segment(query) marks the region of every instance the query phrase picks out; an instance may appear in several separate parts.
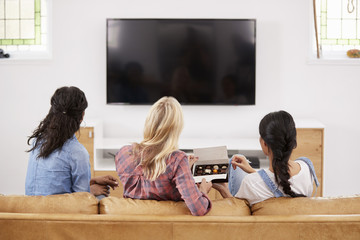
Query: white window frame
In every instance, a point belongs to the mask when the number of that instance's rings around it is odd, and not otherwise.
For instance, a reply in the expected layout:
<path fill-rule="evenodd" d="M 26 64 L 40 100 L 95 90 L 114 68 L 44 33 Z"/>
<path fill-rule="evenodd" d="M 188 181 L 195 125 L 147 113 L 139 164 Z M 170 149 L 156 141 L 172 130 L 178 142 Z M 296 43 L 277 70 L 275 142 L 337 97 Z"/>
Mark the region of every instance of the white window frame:
<path fill-rule="evenodd" d="M 0 58 L 0 64 L 13 63 L 26 62 L 30 62 L 34 63 L 38 60 L 51 60 L 52 58 L 52 4 L 52 0 L 45 0 L 46 2 L 46 10 L 47 14 L 46 19 L 46 49 L 44 50 L 34 51 L 24 50 L 26 51 L 16 50 L 4 50 L 4 52 L 10 54 L 10 58 Z"/>
<path fill-rule="evenodd" d="M 309 41 L 309 45 L 308 64 L 323 64 L 346 65 L 360 65 L 360 58 L 351 58 L 347 57 L 343 50 L 335 51 L 337 50 L 329 51 L 320 51 L 320 58 L 317 58 L 316 43 L 315 27 L 314 20 L 314 15 L 313 0 L 310 0 L 309 3 L 310 8 L 309 13 L 310 18 L 309 25 L 309 35 L 310 33 Z M 320 44 L 320 30 L 319 28 L 320 24 L 318 23 L 319 46 Z M 318 13 L 320 9 L 316 9 Z M 318 2 L 322 0 L 316 0 Z M 358 0 L 358 1 L 360 5 L 360 0 Z M 319 3 L 316 7 L 318 8 Z"/>

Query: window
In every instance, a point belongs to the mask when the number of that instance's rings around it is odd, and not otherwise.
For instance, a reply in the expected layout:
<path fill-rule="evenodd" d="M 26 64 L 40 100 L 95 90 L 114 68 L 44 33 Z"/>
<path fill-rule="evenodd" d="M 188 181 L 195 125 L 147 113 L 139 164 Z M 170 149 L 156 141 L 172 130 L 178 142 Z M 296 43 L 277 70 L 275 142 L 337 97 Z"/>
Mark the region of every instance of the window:
<path fill-rule="evenodd" d="M 27 58 L 37 58 L 49 56 L 49 42 L 48 21 L 47 0 L 0 0 L 0 47 L 5 52 L 10 54 L 10 58 L 20 59 Z"/>
<path fill-rule="evenodd" d="M 318 33 L 318 39 L 321 58 L 328 59 L 334 58 L 337 59 L 341 59 L 348 58 L 346 54 L 349 49 L 360 49 L 360 21 L 359 0 L 316 0 L 316 18 Z M 316 46 L 314 48 L 316 52 Z"/>

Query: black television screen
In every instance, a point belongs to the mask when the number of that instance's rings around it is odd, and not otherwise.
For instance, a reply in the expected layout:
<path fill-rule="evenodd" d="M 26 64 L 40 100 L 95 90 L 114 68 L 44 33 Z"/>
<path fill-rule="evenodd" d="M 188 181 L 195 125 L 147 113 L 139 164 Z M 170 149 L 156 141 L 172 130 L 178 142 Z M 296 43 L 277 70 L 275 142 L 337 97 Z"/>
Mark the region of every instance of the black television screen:
<path fill-rule="evenodd" d="M 116 104 L 120 103 L 131 104 L 152 104 L 163 96 L 174 96 L 181 104 L 204 105 L 255 105 L 255 64 L 256 36 L 256 19 L 107 19 L 107 104 Z"/>

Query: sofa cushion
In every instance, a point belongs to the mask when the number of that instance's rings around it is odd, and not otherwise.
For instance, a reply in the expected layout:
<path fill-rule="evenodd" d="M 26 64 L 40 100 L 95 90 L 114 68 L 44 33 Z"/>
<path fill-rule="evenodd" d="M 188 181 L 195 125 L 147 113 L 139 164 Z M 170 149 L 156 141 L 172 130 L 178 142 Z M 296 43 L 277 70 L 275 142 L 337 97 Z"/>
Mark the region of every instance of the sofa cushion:
<path fill-rule="evenodd" d="M 86 192 L 76 192 L 78 193 L 56 195 L 42 196 L 9 195 L 4 195 L 0 196 L 0 212 L 17 213 L 70 213 L 93 214 L 98 214 L 98 202 L 96 198 L 91 194 Z"/>
<path fill-rule="evenodd" d="M 251 208 L 252 215 L 319 215 L 331 215 L 354 214 L 360 214 L 360 195 L 354 195 L 356 196 L 340 197 L 319 197 L 307 198 L 303 197 L 295 198 L 272 198 L 259 203 L 253 205 Z"/>
<path fill-rule="evenodd" d="M 109 197 L 107 198 L 103 198 L 100 202 L 100 214 L 111 214 L 126 215 L 130 214 L 132 215 L 136 214 L 141 215 L 149 215 L 153 214 L 158 215 L 191 215 L 191 213 L 183 201 L 176 202 L 172 201 L 143 200 L 125 198 Z M 250 215 L 250 209 L 248 205 L 247 201 L 239 199 L 233 198 L 225 198 L 227 199 L 212 200 L 212 208 L 207 214 L 207 216 L 246 216 Z"/>

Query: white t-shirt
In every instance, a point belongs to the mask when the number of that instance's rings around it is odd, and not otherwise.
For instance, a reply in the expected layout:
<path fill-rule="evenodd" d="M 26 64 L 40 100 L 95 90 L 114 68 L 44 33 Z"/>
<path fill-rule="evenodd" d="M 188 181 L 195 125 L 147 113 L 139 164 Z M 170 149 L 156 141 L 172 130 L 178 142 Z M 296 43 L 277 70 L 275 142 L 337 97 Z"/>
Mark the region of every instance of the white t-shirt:
<path fill-rule="evenodd" d="M 270 190 L 266 184 L 258 173 L 252 173 L 243 178 L 239 191 L 234 197 L 240 198 L 247 199 L 250 205 L 266 200 L 266 199 L 274 197 L 274 194 Z M 310 172 L 308 165 L 300 160 L 295 162 L 300 164 L 301 169 L 298 174 L 292 176 L 289 180 L 292 189 L 295 193 L 302 194 L 308 197 L 312 195 L 313 189 L 313 178 Z M 268 169 L 264 170 L 277 187 L 278 186 L 275 181 L 275 175 Z M 286 197 L 287 195 L 283 191 L 282 187 L 280 185 L 279 189 Z"/>

